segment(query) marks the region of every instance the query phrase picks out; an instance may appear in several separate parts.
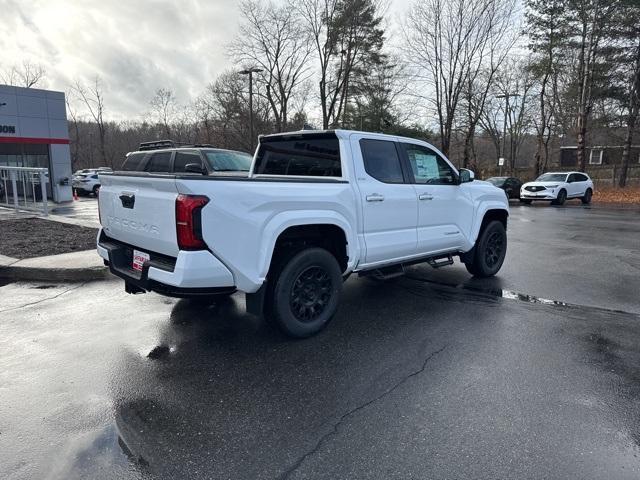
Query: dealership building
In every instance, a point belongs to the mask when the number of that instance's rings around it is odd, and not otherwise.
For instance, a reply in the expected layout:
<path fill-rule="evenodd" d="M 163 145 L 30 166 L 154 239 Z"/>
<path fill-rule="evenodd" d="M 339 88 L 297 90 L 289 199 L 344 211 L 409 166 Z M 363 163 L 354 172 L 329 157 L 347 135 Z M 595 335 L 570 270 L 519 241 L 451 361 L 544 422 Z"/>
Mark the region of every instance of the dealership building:
<path fill-rule="evenodd" d="M 4 166 L 23 167 L 40 167 L 47 168 L 49 181 L 47 188 L 48 197 L 55 202 L 63 202 L 72 200 L 71 179 L 72 175 L 65 98 L 64 92 L 0 85 L 0 168 Z"/>

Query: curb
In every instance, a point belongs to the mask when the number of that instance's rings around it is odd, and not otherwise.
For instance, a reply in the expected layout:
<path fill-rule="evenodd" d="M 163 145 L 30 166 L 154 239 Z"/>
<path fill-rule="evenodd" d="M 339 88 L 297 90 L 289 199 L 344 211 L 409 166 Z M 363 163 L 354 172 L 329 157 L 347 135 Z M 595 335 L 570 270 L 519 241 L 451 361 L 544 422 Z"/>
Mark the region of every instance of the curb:
<path fill-rule="evenodd" d="M 0 278 L 9 279 L 15 281 L 62 281 L 77 282 L 107 279 L 110 275 L 109 269 L 105 267 L 69 268 L 50 268 L 28 267 L 13 265 L 0 267 Z"/>
<path fill-rule="evenodd" d="M 82 251 L 56 255 L 23 259 L 17 259 L 0 255 L 0 278 L 9 279 L 15 281 L 61 281 L 78 282 L 107 279 L 110 274 L 109 269 L 103 265 L 103 261 L 94 250 Z"/>

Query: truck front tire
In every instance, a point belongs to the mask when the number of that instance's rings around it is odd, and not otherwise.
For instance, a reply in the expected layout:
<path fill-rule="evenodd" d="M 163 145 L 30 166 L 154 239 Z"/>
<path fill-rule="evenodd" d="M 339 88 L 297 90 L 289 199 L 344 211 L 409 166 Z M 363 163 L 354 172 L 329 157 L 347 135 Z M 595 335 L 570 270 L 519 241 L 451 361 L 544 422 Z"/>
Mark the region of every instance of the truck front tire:
<path fill-rule="evenodd" d="M 304 338 L 315 334 L 325 327 L 334 315 L 337 309 L 343 281 L 340 267 L 335 257 L 324 248 L 308 248 L 288 256 L 279 255 L 269 275 L 269 288 L 267 299 L 267 315 L 286 335 L 296 338 Z"/>
<path fill-rule="evenodd" d="M 507 240 L 506 231 L 503 223 L 497 220 L 493 220 L 487 224 L 481 232 L 471 255 L 467 256 L 465 263 L 468 272 L 477 277 L 489 277 L 495 275 L 500 269 L 505 259 L 507 247 Z"/>

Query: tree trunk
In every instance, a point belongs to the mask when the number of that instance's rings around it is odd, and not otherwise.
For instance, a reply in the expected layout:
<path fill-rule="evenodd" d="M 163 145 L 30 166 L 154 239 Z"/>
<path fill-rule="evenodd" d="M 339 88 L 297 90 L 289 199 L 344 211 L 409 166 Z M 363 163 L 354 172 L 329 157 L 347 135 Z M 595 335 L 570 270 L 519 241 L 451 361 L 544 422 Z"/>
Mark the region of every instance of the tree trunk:
<path fill-rule="evenodd" d="M 587 130 L 586 125 L 586 115 L 584 112 L 580 112 L 578 118 L 577 150 L 578 170 L 584 172 L 586 168 L 586 134 Z"/>
<path fill-rule="evenodd" d="M 465 138 L 463 158 L 463 168 L 469 168 L 472 170 L 476 169 L 475 160 L 473 154 L 474 150 L 473 146 L 475 131 L 475 126 L 471 126 L 468 130 Z"/>
<path fill-rule="evenodd" d="M 633 139 L 633 135 L 640 107 L 640 42 L 636 50 L 636 59 L 635 72 L 631 84 L 629 99 L 629 114 L 627 118 L 627 131 L 624 144 L 622 158 L 622 163 L 619 181 L 619 186 L 623 189 L 626 185 L 631 152 L 631 147 Z"/>
<path fill-rule="evenodd" d="M 547 126 L 546 110 L 545 105 L 546 86 L 549 78 L 549 74 L 545 74 L 542 82 L 539 99 L 540 101 L 540 126 L 537 133 L 537 143 L 536 152 L 534 157 L 535 161 L 534 171 L 536 179 L 541 174 L 542 162 L 542 153 L 544 149 L 544 137 Z"/>

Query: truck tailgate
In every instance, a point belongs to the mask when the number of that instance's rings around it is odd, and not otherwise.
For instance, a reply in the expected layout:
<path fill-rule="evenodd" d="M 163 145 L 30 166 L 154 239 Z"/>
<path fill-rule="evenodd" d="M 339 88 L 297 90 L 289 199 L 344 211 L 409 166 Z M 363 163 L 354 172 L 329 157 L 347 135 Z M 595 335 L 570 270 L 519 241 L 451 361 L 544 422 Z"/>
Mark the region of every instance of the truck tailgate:
<path fill-rule="evenodd" d="M 175 211 L 175 202 L 178 194 L 174 177 L 100 174 L 101 186 L 99 196 L 99 205 L 101 221 L 105 234 L 109 237 L 146 250 L 176 257 L 179 251 L 176 234 Z"/>

